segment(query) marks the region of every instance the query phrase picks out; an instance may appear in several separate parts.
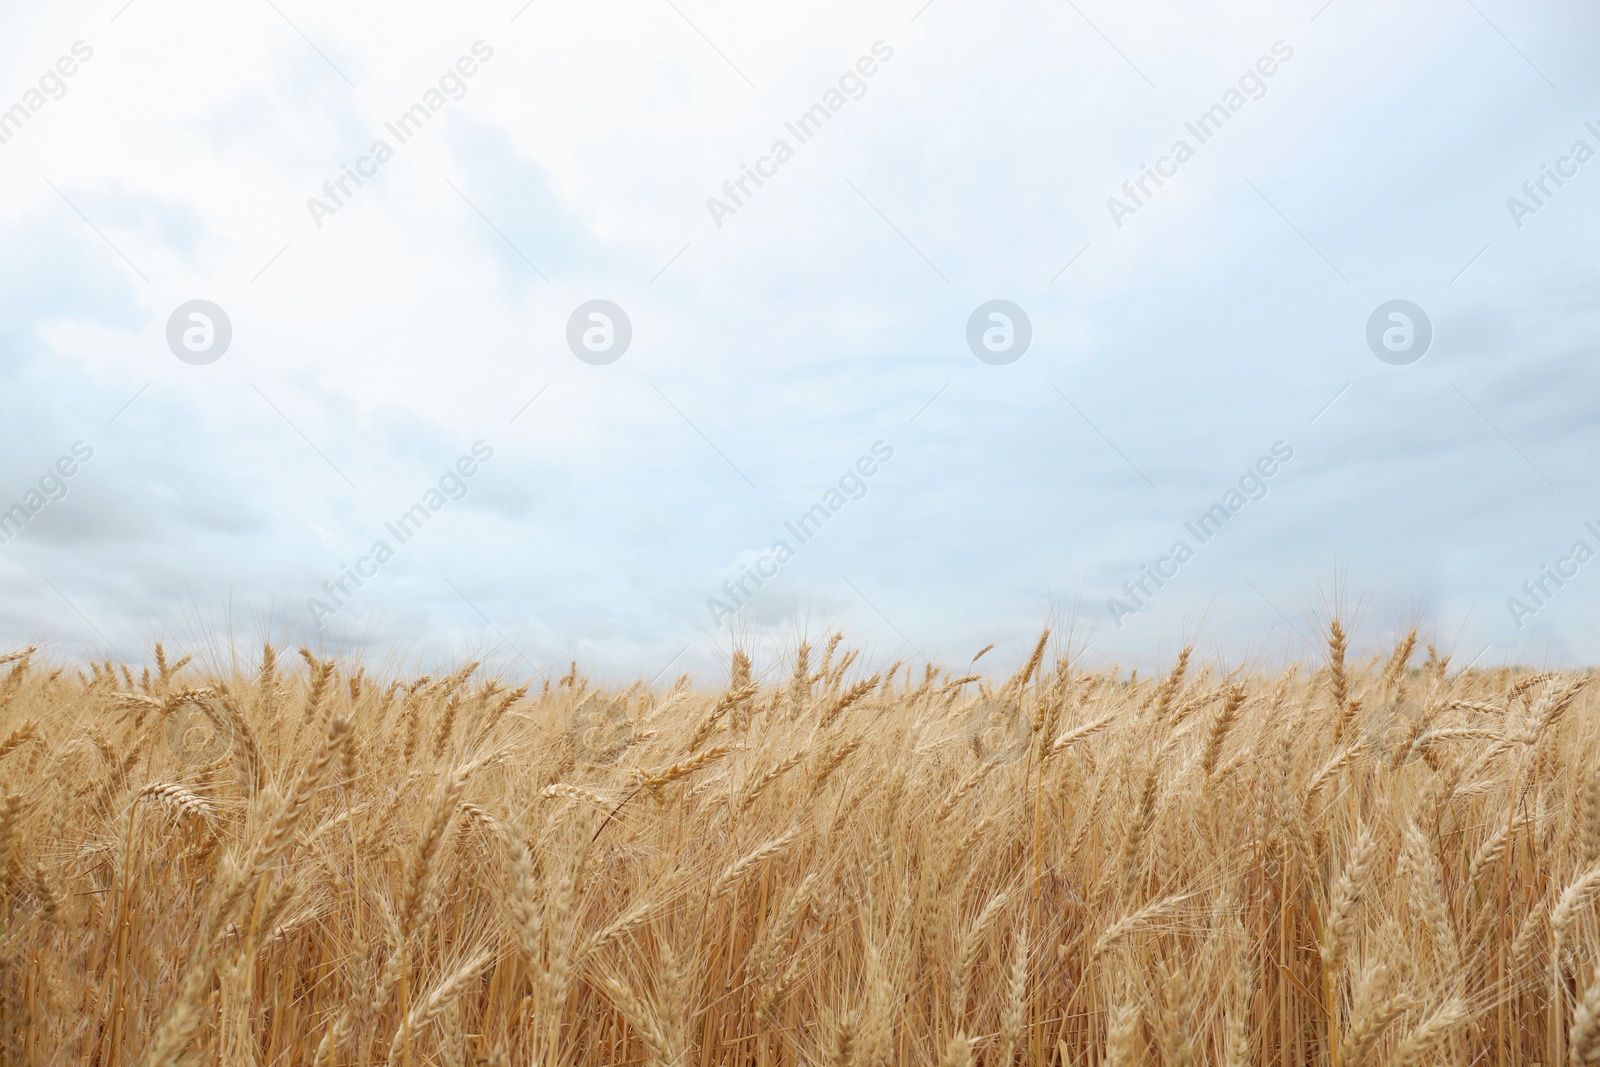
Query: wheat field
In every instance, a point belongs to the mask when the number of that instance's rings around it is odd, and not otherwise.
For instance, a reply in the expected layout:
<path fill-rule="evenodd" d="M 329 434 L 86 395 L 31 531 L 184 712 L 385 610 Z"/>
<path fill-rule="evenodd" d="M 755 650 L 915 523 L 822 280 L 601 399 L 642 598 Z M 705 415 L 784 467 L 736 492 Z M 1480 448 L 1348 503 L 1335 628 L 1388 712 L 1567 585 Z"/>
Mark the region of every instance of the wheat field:
<path fill-rule="evenodd" d="M 597 690 L 578 673 L 519 688 L 465 665 L 446 677 L 387 678 L 307 652 L 281 659 L 269 645 L 248 671 L 205 671 L 156 647 L 152 669 L 47 664 L 31 649 L 0 657 L 0 1051 L 13 1064 L 440 1065 L 1329 1064 L 1600 1064 L 1600 734 L 1586 674 L 1457 669 L 1413 636 L 1359 663 L 1337 622 L 1321 662 L 1276 674 L 1202 666 L 1186 651 L 1158 677 L 1083 667 L 1039 648 L 1009 679 L 897 663 L 868 676 L 838 637 L 758 668 L 739 652 L 723 685 Z"/>

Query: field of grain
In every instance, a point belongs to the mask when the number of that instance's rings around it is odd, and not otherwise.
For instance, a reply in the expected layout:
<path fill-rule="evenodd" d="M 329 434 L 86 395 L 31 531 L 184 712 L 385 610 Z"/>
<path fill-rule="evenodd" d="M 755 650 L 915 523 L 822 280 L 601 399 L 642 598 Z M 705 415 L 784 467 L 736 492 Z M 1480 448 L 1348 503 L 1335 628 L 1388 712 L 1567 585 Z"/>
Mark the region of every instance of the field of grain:
<path fill-rule="evenodd" d="M 22 1064 L 422 1065 L 1001 1064 L 1600 1064 L 1600 732 L 1586 675 L 1460 670 L 1414 642 L 1358 663 L 1335 622 L 1324 661 L 1276 675 L 1203 666 L 1185 653 L 1157 678 L 1088 669 L 1038 650 L 1012 678 L 895 664 L 869 675 L 836 639 L 769 665 L 736 654 L 726 684 L 597 691 L 578 671 L 531 689 L 484 677 L 469 663 L 447 677 L 386 678 L 305 652 L 288 662 L 268 647 L 248 671 L 215 674 L 156 651 L 152 669 L 48 664 L 27 649 L 0 660 L 0 1062 Z"/>

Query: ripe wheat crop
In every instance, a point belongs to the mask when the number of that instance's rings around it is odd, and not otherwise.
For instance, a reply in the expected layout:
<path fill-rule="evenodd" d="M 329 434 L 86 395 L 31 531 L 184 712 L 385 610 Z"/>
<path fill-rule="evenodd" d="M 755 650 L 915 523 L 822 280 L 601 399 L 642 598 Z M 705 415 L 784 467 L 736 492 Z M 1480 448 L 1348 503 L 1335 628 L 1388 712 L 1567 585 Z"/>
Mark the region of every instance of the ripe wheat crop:
<path fill-rule="evenodd" d="M 0 1062 L 21 1064 L 500 1065 L 1267 1065 L 1600 1064 L 1600 727 L 1587 674 L 1453 670 L 1444 656 L 1415 654 L 1415 639 L 1358 664 L 1336 622 L 1321 662 L 1278 674 L 1200 666 L 1187 652 L 1155 678 L 1093 669 L 1037 651 L 1014 677 L 992 679 L 895 664 L 868 676 L 837 639 L 756 671 L 741 653 L 721 686 L 597 690 L 577 672 L 528 689 L 461 667 L 445 677 L 386 678 L 310 654 L 282 663 L 271 647 L 250 671 L 208 671 L 156 649 L 153 668 L 56 668 L 27 650 L 0 657 Z"/>

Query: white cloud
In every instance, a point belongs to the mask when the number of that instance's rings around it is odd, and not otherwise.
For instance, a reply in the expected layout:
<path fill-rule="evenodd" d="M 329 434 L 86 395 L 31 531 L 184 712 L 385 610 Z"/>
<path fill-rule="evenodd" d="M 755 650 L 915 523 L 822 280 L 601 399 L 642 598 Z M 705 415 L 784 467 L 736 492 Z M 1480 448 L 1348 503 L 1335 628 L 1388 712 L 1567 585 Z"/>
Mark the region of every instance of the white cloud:
<path fill-rule="evenodd" d="M 994 639 L 1025 655 L 1031 629 L 1074 612 L 1093 656 L 1142 663 L 1195 636 L 1235 656 L 1305 648 L 1336 579 L 1368 597 L 1367 632 L 1375 640 L 1419 617 L 1461 644 L 1503 657 L 1595 658 L 1583 576 L 1519 631 L 1504 602 L 1592 517 L 1597 263 L 1600 169 L 1584 168 L 1518 230 L 1504 202 L 1586 132 L 1595 13 L 1572 7 L 1309 5 L 1169 5 L 1158 14 L 1103 4 L 1006 12 L 955 0 L 760 11 L 723 3 L 475 4 L 453 10 L 133 2 L 16 12 L 0 48 L 7 102 L 80 39 L 95 53 L 0 151 L 0 506 L 7 506 L 75 439 L 97 450 L 70 493 L 0 550 L 0 642 L 49 638 L 63 651 L 137 656 L 155 635 L 189 639 L 230 618 L 237 636 L 361 644 L 426 659 L 476 648 L 515 671 L 577 657 L 613 673 L 722 669 L 728 637 L 709 628 L 704 600 L 879 438 L 897 457 L 740 617 L 736 632 L 767 650 L 842 624 L 885 659 L 964 655 Z M 496 459 L 319 635 L 304 603 L 476 440 L 490 442 Z M 1104 604 L 1276 439 L 1297 449 L 1283 475 L 1120 631 Z M 1105 207 L 1280 40 L 1294 56 L 1119 229 Z M 480 40 L 493 50 L 454 98 L 317 227 L 306 206 Z M 881 40 L 894 55 L 719 228 L 705 206 Z M 1436 327 L 1432 351 L 1409 368 L 1379 363 L 1363 342 L 1367 314 L 1395 296 L 1421 303 Z M 1006 368 L 980 364 L 964 347 L 967 314 L 995 296 L 1021 303 L 1034 324 L 1033 349 Z M 195 297 L 217 301 L 233 321 L 233 347 L 206 368 L 176 361 L 163 341 L 171 309 Z M 634 346 L 607 368 L 573 359 L 563 337 L 573 307 L 600 296 L 628 310 Z"/>

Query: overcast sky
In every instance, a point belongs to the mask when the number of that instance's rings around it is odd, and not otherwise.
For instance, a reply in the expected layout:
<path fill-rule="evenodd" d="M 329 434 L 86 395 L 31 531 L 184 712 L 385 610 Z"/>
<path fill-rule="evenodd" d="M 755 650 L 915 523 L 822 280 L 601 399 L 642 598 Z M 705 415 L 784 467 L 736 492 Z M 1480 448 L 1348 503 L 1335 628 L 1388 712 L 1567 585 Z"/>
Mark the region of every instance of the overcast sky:
<path fill-rule="evenodd" d="M 841 627 L 877 661 L 930 658 L 958 664 L 991 642 L 1003 667 L 1052 624 L 1095 662 L 1151 666 L 1191 641 L 1229 661 L 1308 657 L 1337 603 L 1372 650 L 1415 623 L 1467 663 L 1591 663 L 1600 658 L 1600 497 L 1596 494 L 1600 233 L 1600 13 L 1592 5 L 1471 0 L 1000 5 L 952 0 L 752 6 L 695 0 L 390 5 L 109 0 L 9 7 L 0 28 L 0 480 L 0 643 L 142 662 L 157 638 L 184 651 L 273 641 L 419 663 L 471 653 L 526 675 L 573 658 L 608 678 L 718 672 L 736 640 L 769 653 Z"/>

